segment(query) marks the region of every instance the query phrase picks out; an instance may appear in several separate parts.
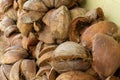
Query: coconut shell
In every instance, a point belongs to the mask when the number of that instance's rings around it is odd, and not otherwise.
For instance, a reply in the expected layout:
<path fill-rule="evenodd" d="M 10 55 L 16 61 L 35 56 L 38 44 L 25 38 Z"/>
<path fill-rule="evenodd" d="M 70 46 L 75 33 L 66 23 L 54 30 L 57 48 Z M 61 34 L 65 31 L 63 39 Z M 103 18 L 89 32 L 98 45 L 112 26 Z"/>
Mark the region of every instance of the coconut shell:
<path fill-rule="evenodd" d="M 72 19 L 73 20 L 77 18 L 78 17 L 85 17 L 85 15 L 87 11 L 83 8 L 76 7 L 76 8 L 71 9 L 70 12 Z"/>
<path fill-rule="evenodd" d="M 1 57 L 1 59 L 0 59 L 2 64 L 11 64 L 16 62 L 20 60 L 21 59 L 26 58 L 28 55 L 27 51 L 23 48 L 19 46 L 14 46 L 10 47 L 6 49 L 5 49 L 4 53 Z"/>
<path fill-rule="evenodd" d="M 61 73 L 69 71 L 83 71 L 87 70 L 90 66 L 90 63 L 88 61 L 78 60 L 70 60 L 66 61 L 68 60 L 64 61 L 66 60 L 62 61 L 58 61 L 54 60 L 56 61 L 51 61 L 50 63 L 53 68 L 59 73 Z"/>
<path fill-rule="evenodd" d="M 4 32 L 7 27 L 15 24 L 15 22 L 11 19 L 7 17 L 4 17 L 0 23 L 0 30 Z"/>
<path fill-rule="evenodd" d="M 82 72 L 74 71 L 69 71 L 71 72 L 66 72 L 61 74 L 61 75 L 58 76 L 56 80 L 97 80 L 95 78 L 88 74 Z"/>
<path fill-rule="evenodd" d="M 50 8 L 54 7 L 54 4 L 55 0 L 42 0 L 47 7 Z"/>
<path fill-rule="evenodd" d="M 50 26 L 51 32 L 53 35 L 55 39 L 60 39 L 64 40 L 64 39 L 68 38 L 68 33 L 69 25 L 71 20 L 70 15 L 70 13 L 67 7 L 66 6 L 62 6 L 60 7 L 54 11 L 51 15 L 50 20 Z"/>
<path fill-rule="evenodd" d="M 51 44 L 55 43 L 55 41 L 54 36 L 53 36 L 49 26 L 45 26 L 43 30 L 40 32 L 39 32 L 38 36 L 39 34 L 39 38 L 37 38 L 41 41 L 42 41 L 47 44 Z"/>
<path fill-rule="evenodd" d="M 38 20 L 41 19 L 44 14 L 43 12 L 31 11 L 27 12 L 25 12 L 20 14 L 19 19 L 20 22 L 23 23 L 33 23 L 33 22 Z"/>
<path fill-rule="evenodd" d="M 93 56 L 93 66 L 94 70 L 98 73 L 102 80 L 103 79 L 104 79 L 108 77 L 108 76 L 112 76 L 120 66 L 120 46 L 117 41 L 114 40 L 113 37 L 103 34 L 99 34 L 101 33 L 97 34 L 96 34 L 93 39 L 92 44 L 93 48 L 92 49 L 93 54 L 92 52 Z"/>
<path fill-rule="evenodd" d="M 88 11 L 85 15 L 89 20 L 91 22 L 96 22 L 104 20 L 105 16 L 104 17 L 104 13 L 102 9 L 102 8 L 98 7 L 98 8 Z"/>
<path fill-rule="evenodd" d="M 92 46 L 92 40 L 95 34 L 100 33 L 106 34 L 112 36 L 116 33 L 117 33 L 118 29 L 116 24 L 112 22 L 106 21 L 103 21 L 99 22 L 90 26 L 90 27 L 85 30 L 81 37 L 81 41 L 82 45 L 86 47 L 91 50 Z"/>
<path fill-rule="evenodd" d="M 21 71 L 23 75 L 24 75 L 26 80 L 30 80 L 34 78 L 36 74 L 36 65 L 34 60 L 30 60 L 24 59 L 21 64 Z"/>
<path fill-rule="evenodd" d="M 19 31 L 16 25 L 13 25 L 9 26 L 5 29 L 4 34 L 6 37 L 10 37 L 11 35 L 19 32 Z"/>
<path fill-rule="evenodd" d="M 86 53 L 86 49 L 81 45 L 71 41 L 66 41 L 68 42 L 65 42 L 61 44 L 54 50 L 53 54 L 53 58 L 57 59 L 58 60 L 63 59 L 67 60 L 68 58 L 70 60 L 78 58 L 85 59 L 83 58 L 88 58 L 89 57 L 87 51 Z"/>
<path fill-rule="evenodd" d="M 8 12 L 5 12 L 5 15 L 10 18 L 14 20 L 15 22 L 17 19 L 17 11 L 15 9 L 14 10 L 12 6 L 11 8 L 6 11 Z"/>
<path fill-rule="evenodd" d="M 8 8 L 12 5 L 13 1 L 14 0 L 1 0 L 0 3 L 0 12 L 4 12 L 8 10 L 6 9 L 10 9 Z"/>
<path fill-rule="evenodd" d="M 20 72 L 20 68 L 22 60 L 20 60 L 16 62 L 12 67 L 10 73 L 10 80 L 21 80 L 23 79 L 19 76 L 21 75 Z"/>
<path fill-rule="evenodd" d="M 82 33 L 83 30 L 87 28 L 85 27 L 88 26 L 89 20 L 87 18 L 83 17 L 79 17 L 75 19 L 74 19 L 69 26 L 69 39 L 72 41 L 76 42 L 80 42 L 80 38 L 81 34 L 79 33 Z"/>
<path fill-rule="evenodd" d="M 42 0 L 29 0 L 25 2 L 23 6 L 23 9 L 28 10 L 32 10 L 36 11 L 45 12 L 48 10 L 44 3 L 43 4 Z M 34 4 L 33 5 L 33 3 L 34 3 Z"/>

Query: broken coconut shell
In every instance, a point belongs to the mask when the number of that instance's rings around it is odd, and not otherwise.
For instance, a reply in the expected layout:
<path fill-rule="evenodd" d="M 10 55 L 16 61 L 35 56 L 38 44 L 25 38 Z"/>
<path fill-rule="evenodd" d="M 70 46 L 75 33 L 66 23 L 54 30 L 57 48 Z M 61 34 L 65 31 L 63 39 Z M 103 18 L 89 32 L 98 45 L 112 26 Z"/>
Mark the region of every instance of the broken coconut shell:
<path fill-rule="evenodd" d="M 66 72 L 59 75 L 56 79 L 57 80 L 97 80 L 95 78 L 88 74 L 82 72 L 76 71 L 69 71 L 71 72 Z"/>
<path fill-rule="evenodd" d="M 97 34 L 96 34 L 93 39 L 92 44 L 93 48 L 92 49 L 93 54 L 92 52 L 93 56 L 93 66 L 94 70 L 98 73 L 101 79 L 104 79 L 108 77 L 113 75 L 120 66 L 120 46 L 117 41 L 114 40 L 113 37 L 103 34 L 99 34 L 101 33 Z"/>
<path fill-rule="evenodd" d="M 95 34 L 100 33 L 106 34 L 112 36 L 116 33 L 117 33 L 118 29 L 117 25 L 115 23 L 107 21 L 103 21 L 96 23 L 92 25 L 84 31 L 81 37 L 81 41 L 82 45 L 91 50 L 92 46 L 92 40 Z"/>

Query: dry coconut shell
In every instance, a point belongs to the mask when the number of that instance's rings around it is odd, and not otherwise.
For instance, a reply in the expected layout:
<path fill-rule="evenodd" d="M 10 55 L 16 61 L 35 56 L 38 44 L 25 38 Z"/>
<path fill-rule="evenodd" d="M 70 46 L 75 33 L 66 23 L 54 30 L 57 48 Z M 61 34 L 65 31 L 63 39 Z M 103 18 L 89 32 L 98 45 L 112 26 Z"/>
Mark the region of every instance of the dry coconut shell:
<path fill-rule="evenodd" d="M 45 72 L 50 72 L 51 68 L 51 66 L 49 65 L 45 65 L 47 66 L 40 67 L 40 68 L 37 73 L 36 76 L 36 77 L 41 76 L 45 74 L 47 73 Z"/>
<path fill-rule="evenodd" d="M 56 72 L 52 67 L 48 75 L 48 80 L 55 80 L 57 76 L 57 73 Z"/>
<path fill-rule="evenodd" d="M 85 59 L 83 58 L 88 58 L 89 57 L 87 51 L 86 53 L 86 49 L 81 45 L 71 41 L 66 41 L 68 42 L 65 42 L 61 44 L 54 50 L 53 54 L 53 58 L 57 59 L 58 60 L 63 59 L 67 60 L 68 58 L 70 60 L 78 58 Z"/>
<path fill-rule="evenodd" d="M 63 60 L 65 61 L 53 61 L 50 63 L 53 68 L 59 73 L 67 72 L 68 71 L 83 71 L 87 70 L 90 66 L 90 63 L 88 61 L 78 60 L 65 60 L 67 61 Z"/>
<path fill-rule="evenodd" d="M 11 35 L 19 32 L 18 27 L 17 29 L 17 25 L 12 25 L 10 26 L 9 26 L 5 29 L 4 34 L 6 37 L 10 37 Z"/>
<path fill-rule="evenodd" d="M 88 11 L 85 15 L 89 20 L 91 22 L 95 22 L 99 21 L 104 20 L 105 16 L 104 18 L 104 13 L 102 9 L 103 8 L 98 7 L 98 8 Z"/>
<path fill-rule="evenodd" d="M 43 48 L 43 44 L 45 44 L 41 41 L 40 40 L 36 46 L 35 51 L 35 55 L 36 59 L 38 59 L 39 53 Z"/>
<path fill-rule="evenodd" d="M 50 10 L 43 16 L 42 21 L 48 26 L 50 26 L 50 18 L 53 13 L 55 10 L 56 9 L 51 9 L 53 10 Z"/>
<path fill-rule="evenodd" d="M 55 0 L 42 0 L 45 5 L 49 8 L 55 7 L 54 6 L 54 4 Z"/>
<path fill-rule="evenodd" d="M 55 2 L 55 5 L 56 9 L 57 8 L 63 5 L 65 5 L 69 8 L 73 7 L 77 2 L 79 0 L 55 0 L 54 4 Z"/>
<path fill-rule="evenodd" d="M 49 11 L 48 10 L 46 6 L 42 1 L 43 0 L 29 0 L 25 2 L 23 6 L 23 9 L 27 10 L 31 10 L 43 12 Z M 33 5 L 33 3 L 34 3 L 34 4 Z"/>
<path fill-rule="evenodd" d="M 35 77 L 36 73 L 36 65 L 34 60 L 30 60 L 24 59 L 21 64 L 21 71 L 24 76 L 25 76 L 25 80 L 31 80 Z"/>
<path fill-rule="evenodd" d="M 39 58 L 44 54 L 50 51 L 56 50 L 54 49 L 58 46 L 56 45 L 51 45 L 44 47 L 39 53 L 38 58 Z"/>
<path fill-rule="evenodd" d="M 33 24 L 29 23 L 23 23 L 19 21 L 17 22 L 17 26 L 22 35 L 26 36 L 30 35 L 28 34 L 33 31 Z"/>
<path fill-rule="evenodd" d="M 4 32 L 7 27 L 11 25 L 14 25 L 15 23 L 13 20 L 7 17 L 4 17 L 0 23 L 0 30 Z"/>
<path fill-rule="evenodd" d="M 29 49 L 30 46 L 34 46 L 37 45 L 38 41 L 39 42 L 35 34 L 30 32 L 28 36 L 29 37 L 23 36 L 22 42 L 23 48 L 28 49 Z"/>
<path fill-rule="evenodd" d="M 88 26 L 89 20 L 87 18 L 83 17 L 79 17 L 75 19 L 74 19 L 69 26 L 69 39 L 72 41 L 76 42 L 80 42 L 80 38 L 81 34 L 80 34 L 85 28 L 86 30 L 86 26 Z"/>
<path fill-rule="evenodd" d="M 10 73 L 12 66 L 13 65 L 1 65 L 1 68 L 3 72 L 6 77 L 6 80 L 9 79 Z M 0 79 L 1 79 L 1 78 L 0 77 Z M 4 80 L 4 79 L 3 78 L 3 80 Z"/>
<path fill-rule="evenodd" d="M 12 38 L 11 43 L 10 45 L 13 46 L 21 46 L 22 48 L 22 38 L 23 38 L 21 34 L 18 34 L 16 35 Z"/>
<path fill-rule="evenodd" d="M 77 18 L 78 17 L 85 17 L 86 12 L 87 12 L 84 8 L 76 7 L 72 9 L 71 8 L 70 12 L 72 19 L 73 20 Z"/>
<path fill-rule="evenodd" d="M 23 14 L 21 13 L 19 17 L 19 21 L 22 23 L 33 23 L 33 22 L 38 20 L 42 18 L 44 14 L 43 12 L 31 11 L 27 11 L 29 12 L 24 12 Z"/>
<path fill-rule="evenodd" d="M 11 8 L 6 11 L 8 12 L 5 12 L 5 15 L 10 18 L 14 20 L 15 22 L 17 19 L 17 11 L 15 9 L 14 10 L 12 6 Z"/>
<path fill-rule="evenodd" d="M 23 48 L 19 46 L 14 46 L 10 47 L 7 47 L 9 48 L 5 49 L 4 53 L 1 57 L 0 59 L 2 64 L 11 64 L 16 62 L 21 59 L 26 58 L 28 55 L 27 51 Z"/>
<path fill-rule="evenodd" d="M 94 70 L 98 73 L 101 78 L 102 80 L 103 78 L 103 80 L 109 76 L 112 76 L 120 66 L 120 46 L 117 41 L 114 40 L 113 37 L 103 34 L 99 34 L 101 33 L 97 34 L 96 34 L 93 39 L 92 43 L 93 49 L 92 47 L 93 57 L 93 66 Z"/>
<path fill-rule="evenodd" d="M 0 3 L 0 12 L 2 12 L 2 13 L 6 11 L 7 11 L 8 8 L 12 5 L 13 1 L 14 0 L 1 0 Z"/>
<path fill-rule="evenodd" d="M 10 73 L 10 80 L 23 80 L 21 77 L 20 72 L 20 68 L 22 60 L 20 60 L 16 62 L 12 67 Z"/>
<path fill-rule="evenodd" d="M 60 39 L 61 40 L 62 39 L 63 40 L 67 38 L 68 38 L 68 33 L 69 25 L 71 20 L 70 15 L 70 13 L 67 7 L 66 6 L 62 6 L 60 7 L 54 11 L 51 15 L 50 20 L 50 26 L 51 32 L 53 35 L 55 39 Z"/>
<path fill-rule="evenodd" d="M 95 78 L 88 74 L 82 72 L 74 71 L 69 71 L 71 72 L 66 72 L 59 75 L 56 79 L 57 80 L 97 80 Z"/>
<path fill-rule="evenodd" d="M 0 69 L 0 79 L 5 80 L 7 80 L 7 78 L 1 66 Z"/>
<path fill-rule="evenodd" d="M 47 64 L 48 64 L 48 63 L 51 59 L 53 55 L 53 51 L 50 51 L 46 53 L 41 56 L 37 61 L 38 66 L 43 66 Z"/>
<path fill-rule="evenodd" d="M 40 32 L 38 33 L 39 37 L 38 39 L 41 41 L 42 41 L 47 44 L 51 44 L 55 43 L 55 41 L 54 36 L 53 36 L 49 26 L 44 26 L 44 29 Z"/>
<path fill-rule="evenodd" d="M 85 30 L 81 37 L 81 41 L 82 45 L 88 48 L 89 49 L 91 49 L 92 45 L 92 43 L 91 43 L 93 38 L 95 34 L 100 33 L 102 33 L 112 36 L 116 33 L 117 33 L 117 31 L 118 29 L 116 24 L 112 22 L 106 21 L 103 21 L 99 22 L 90 26 L 90 27 Z"/>
<path fill-rule="evenodd" d="M 33 23 L 34 30 L 37 32 L 41 31 L 42 26 L 42 22 L 36 21 Z"/>

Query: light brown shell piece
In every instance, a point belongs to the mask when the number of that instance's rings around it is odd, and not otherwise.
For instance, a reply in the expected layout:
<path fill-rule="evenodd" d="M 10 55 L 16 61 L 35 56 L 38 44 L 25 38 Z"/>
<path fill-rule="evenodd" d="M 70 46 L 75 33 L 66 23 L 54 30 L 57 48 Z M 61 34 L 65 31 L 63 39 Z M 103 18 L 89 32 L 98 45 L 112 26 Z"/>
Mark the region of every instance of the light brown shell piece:
<path fill-rule="evenodd" d="M 23 6 L 23 9 L 28 10 L 32 10 L 37 11 L 44 12 L 48 11 L 47 7 L 45 5 L 42 1 L 43 0 L 29 0 L 25 2 Z M 33 5 L 33 3 L 34 3 L 34 4 Z"/>
<path fill-rule="evenodd" d="M 18 27 L 17 29 L 17 25 L 12 25 L 10 26 L 9 26 L 5 29 L 4 34 L 6 37 L 10 37 L 11 35 L 19 32 Z"/>
<path fill-rule="evenodd" d="M 72 41 L 77 42 L 77 43 L 81 41 L 80 39 L 81 35 L 81 33 L 85 28 L 86 30 L 86 26 L 88 26 L 89 20 L 87 18 L 83 17 L 79 17 L 75 19 L 74 19 L 69 26 L 69 39 Z"/>
<path fill-rule="evenodd" d="M 108 77 L 113 75 L 119 67 L 120 65 L 120 46 L 117 41 L 115 41 L 113 37 L 103 34 L 99 33 L 100 34 L 96 34 L 93 39 L 92 43 L 93 49 L 92 47 L 93 61 L 93 66 L 94 70 L 98 73 L 101 79 L 104 79 Z"/>
<path fill-rule="evenodd" d="M 17 22 L 17 26 L 22 35 L 26 36 L 30 35 L 28 34 L 33 31 L 33 24 L 29 23 L 23 23 L 19 21 Z"/>
<path fill-rule="evenodd" d="M 65 5 L 69 8 L 74 6 L 77 2 L 79 0 L 55 0 L 54 4 L 55 2 L 55 5 L 56 9 L 57 8 L 63 5 Z"/>
<path fill-rule="evenodd" d="M 0 30 L 4 32 L 7 27 L 11 25 L 14 25 L 15 23 L 13 20 L 7 17 L 4 17 L 0 23 Z"/>
<path fill-rule="evenodd" d="M 1 65 L 1 70 L 2 68 L 4 75 L 5 73 L 6 78 L 9 79 L 10 73 L 12 66 L 13 65 Z M 0 77 L 0 79 L 1 79 L 1 78 Z"/>
<path fill-rule="evenodd" d="M 72 19 L 73 20 L 77 18 L 78 17 L 85 17 L 86 12 L 87 12 L 84 8 L 76 7 L 72 9 L 71 8 L 70 12 Z"/>
<path fill-rule="evenodd" d="M 69 59 L 73 60 L 72 59 L 80 58 L 85 59 L 83 58 L 88 58 L 89 57 L 87 51 L 86 53 L 86 49 L 81 45 L 77 43 L 70 41 L 66 41 L 68 42 L 65 42 L 61 44 L 54 50 L 53 55 L 54 53 L 53 58 L 60 60 L 58 59 L 67 59 L 65 60 Z"/>
<path fill-rule="evenodd" d="M 56 80 L 97 80 L 95 78 L 90 75 L 87 74 L 82 72 L 74 71 L 69 71 L 71 72 L 66 72 L 59 75 Z"/>
<path fill-rule="evenodd" d="M 42 22 L 36 21 L 33 23 L 34 30 L 37 32 L 41 31 L 42 26 Z"/>
<path fill-rule="evenodd" d="M 104 17 L 104 13 L 102 9 L 102 8 L 98 7 L 98 8 L 88 11 L 85 15 L 89 20 L 91 22 L 96 22 L 104 20 L 105 16 Z"/>
<path fill-rule="evenodd" d="M 10 73 L 10 80 L 22 80 L 20 76 L 20 68 L 22 60 L 20 60 L 16 62 L 12 67 Z"/>
<path fill-rule="evenodd" d="M 68 38 L 68 33 L 69 25 L 71 20 L 70 13 L 67 7 L 63 5 L 64 6 L 62 6 L 57 9 L 51 14 L 50 21 L 50 26 L 51 32 L 53 35 L 55 39 L 60 39 L 64 40 L 64 39 Z"/>
<path fill-rule="evenodd" d="M 50 51 L 46 53 L 41 56 L 37 61 L 38 66 L 41 66 L 48 65 L 48 63 L 51 59 L 53 55 L 53 51 Z"/>
<path fill-rule="evenodd" d="M 14 20 L 15 22 L 17 19 L 17 12 L 14 8 L 13 10 L 13 7 L 12 7 L 6 11 L 5 14 L 6 16 Z"/>
<path fill-rule="evenodd" d="M 2 13 L 6 11 L 12 4 L 13 2 L 13 0 L 1 0 L 0 3 L 0 12 L 2 12 Z"/>
<path fill-rule="evenodd" d="M 47 7 L 50 8 L 54 7 L 54 4 L 55 0 L 42 0 Z"/>
<path fill-rule="evenodd" d="M 24 3 L 28 0 L 17 0 L 17 1 L 19 8 L 19 9 L 23 9 L 23 7 Z"/>
<path fill-rule="evenodd" d="M 11 64 L 16 62 L 21 59 L 26 58 L 28 55 L 27 51 L 23 48 L 19 46 L 14 46 L 10 47 L 6 49 L 5 49 L 4 53 L 1 57 L 0 59 L 2 64 Z"/>
<path fill-rule="evenodd" d="M 51 70 L 51 66 L 49 65 L 45 65 L 47 66 L 40 67 L 40 68 L 37 73 L 36 76 L 36 77 L 44 75 L 45 73 Z"/>
<path fill-rule="evenodd" d="M 50 10 L 43 16 L 42 21 L 48 26 L 50 26 L 50 20 L 51 16 L 55 10 L 56 9 L 51 9 L 53 10 Z"/>
<path fill-rule="evenodd" d="M 55 70 L 53 69 L 55 68 L 51 68 L 51 69 L 48 75 L 48 79 L 51 80 L 55 80 L 57 76 L 57 74 Z"/>
<path fill-rule="evenodd" d="M 30 32 L 28 36 L 29 37 L 23 36 L 22 42 L 23 48 L 28 49 L 29 49 L 29 46 L 35 46 L 38 42 L 38 40 L 35 34 Z"/>
<path fill-rule="evenodd" d="M 37 60 L 39 58 L 39 54 L 42 49 L 43 49 L 43 44 L 45 44 L 41 41 L 40 40 L 36 46 L 35 51 L 35 56 Z"/>
<path fill-rule="evenodd" d="M 34 60 L 30 60 L 24 59 L 21 64 L 21 71 L 23 75 L 24 75 L 26 80 L 31 80 L 35 77 L 36 73 L 36 65 Z"/>
<path fill-rule="evenodd" d="M 18 34 L 16 35 L 12 38 L 11 43 L 10 45 L 12 46 L 16 46 L 14 45 L 18 46 L 22 46 L 22 38 L 23 38 L 21 34 Z"/>
<path fill-rule="evenodd" d="M 69 71 L 83 71 L 87 70 L 90 66 L 90 63 L 88 61 L 78 60 L 65 60 L 67 61 L 63 60 L 63 62 L 61 58 L 61 61 L 57 61 L 55 60 L 50 62 L 51 66 L 59 73 L 61 73 Z"/>
<path fill-rule="evenodd" d="M 118 29 L 116 24 L 112 22 L 106 21 L 102 21 L 100 22 L 99 22 L 90 26 L 90 27 L 85 30 L 81 37 L 81 41 L 82 45 L 86 47 L 91 50 L 92 46 L 92 40 L 95 34 L 100 33 L 102 33 L 112 36 L 116 33 L 117 33 L 117 31 Z"/>
<path fill-rule="evenodd" d="M 39 37 L 38 39 L 41 41 L 42 41 L 47 44 L 51 44 L 55 43 L 55 40 L 53 36 L 49 26 L 44 26 L 44 29 L 38 33 Z"/>
<path fill-rule="evenodd" d="M 42 18 L 44 14 L 43 12 L 32 11 L 28 11 L 28 12 L 21 13 L 19 17 L 18 17 L 20 22 L 23 23 L 33 23 L 33 22 L 38 20 Z"/>
<path fill-rule="evenodd" d="M 0 67 L 0 79 L 5 80 L 7 80 L 7 78 L 1 66 Z"/>
<path fill-rule="evenodd" d="M 44 54 L 50 51 L 56 50 L 54 49 L 58 46 L 56 45 L 50 45 L 45 47 L 40 51 L 40 52 L 38 56 L 39 59 L 43 54 Z"/>

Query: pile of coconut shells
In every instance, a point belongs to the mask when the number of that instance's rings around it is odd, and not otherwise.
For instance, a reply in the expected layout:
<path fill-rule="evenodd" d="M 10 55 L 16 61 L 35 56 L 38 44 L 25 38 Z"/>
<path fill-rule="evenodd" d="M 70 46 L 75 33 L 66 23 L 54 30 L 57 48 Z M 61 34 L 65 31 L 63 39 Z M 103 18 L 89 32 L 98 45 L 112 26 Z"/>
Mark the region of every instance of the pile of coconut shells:
<path fill-rule="evenodd" d="M 0 0 L 0 80 L 120 80 L 120 44 L 119 42 L 120 38 L 118 26 L 114 23 L 106 20 L 102 8 L 99 7 L 93 10 L 87 10 L 81 6 L 85 4 L 85 0 Z"/>

